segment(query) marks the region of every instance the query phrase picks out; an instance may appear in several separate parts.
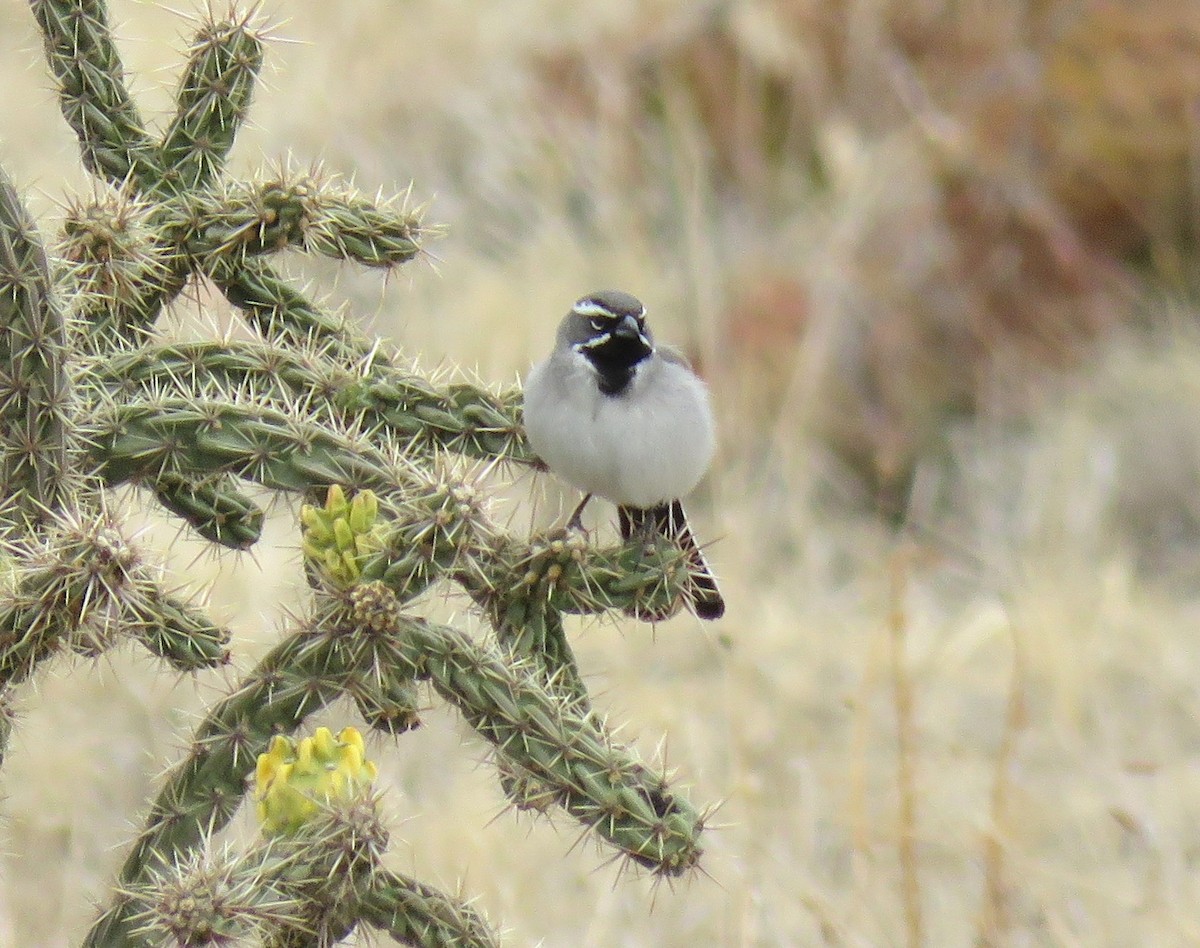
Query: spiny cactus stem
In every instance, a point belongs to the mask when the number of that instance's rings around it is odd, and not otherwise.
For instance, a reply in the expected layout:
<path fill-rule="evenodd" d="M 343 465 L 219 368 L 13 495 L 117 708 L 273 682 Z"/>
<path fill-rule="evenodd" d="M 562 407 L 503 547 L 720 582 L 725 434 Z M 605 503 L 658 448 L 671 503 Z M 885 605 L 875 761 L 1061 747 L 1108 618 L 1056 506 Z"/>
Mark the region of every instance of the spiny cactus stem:
<path fill-rule="evenodd" d="M 615 745 L 590 714 L 582 713 L 545 689 L 539 676 L 479 644 L 460 631 L 413 618 L 405 621 L 396 656 L 414 666 L 442 697 L 458 708 L 468 722 L 508 760 L 540 782 L 554 788 L 556 803 L 638 863 L 664 875 L 678 875 L 692 868 L 700 858 L 699 836 L 704 822 L 688 802 L 672 793 L 663 776 L 655 774 L 623 748 Z"/>
<path fill-rule="evenodd" d="M 99 653 L 115 641 L 117 633 L 131 634 L 178 669 L 186 671 L 223 664 L 227 659 L 228 632 L 215 626 L 202 613 L 163 590 L 156 574 L 101 514 L 90 518 L 56 525 L 43 547 L 19 559 L 14 591 L 0 611 L 0 683 L 10 685 L 26 679 L 40 663 L 66 644 L 90 654 Z"/>
<path fill-rule="evenodd" d="M 341 483 L 356 489 L 371 488 L 384 497 L 413 484 L 413 476 L 393 463 L 368 442 L 330 431 L 327 427 L 271 409 L 223 402 L 165 398 L 151 401 L 108 405 L 88 434 L 89 447 L 100 474 L 111 484 L 160 478 L 165 472 L 187 475 L 230 474 L 275 490 L 302 492 Z"/>
<path fill-rule="evenodd" d="M 342 407 L 368 411 L 369 418 L 401 440 L 418 447 L 439 447 L 469 456 L 523 463 L 532 462 L 532 454 L 525 442 L 520 412 L 520 393 L 512 391 L 496 396 L 467 384 L 456 384 L 440 390 L 421 379 L 388 369 L 378 369 L 371 377 L 346 388 L 337 399 Z"/>
<path fill-rule="evenodd" d="M 312 944 L 315 931 L 347 935 L 360 913 L 358 903 L 376 881 L 388 834 L 378 815 L 376 797 L 366 792 L 353 799 L 322 800 L 304 823 L 284 834 L 263 835 L 246 849 L 215 848 L 210 838 L 201 849 L 179 859 L 160 861 L 141 881 L 120 890 L 129 908 L 128 925 L 120 931 L 113 929 L 105 945 L 271 945 Z"/>
<path fill-rule="evenodd" d="M 190 274 L 189 264 L 160 223 L 161 211 L 156 205 L 125 190 L 115 190 L 86 201 L 76 202 L 69 208 L 56 249 L 70 306 L 72 350 L 100 353 L 128 348 L 146 341 L 163 307 L 181 292 Z"/>
<path fill-rule="evenodd" d="M 218 256 L 209 262 L 209 275 L 229 301 L 243 311 L 250 324 L 265 338 L 274 342 L 310 347 L 315 344 L 323 344 L 336 348 L 348 363 L 357 364 L 372 351 L 372 346 L 348 327 L 345 320 L 320 308 L 276 273 L 268 261 L 252 256 L 238 260 Z"/>
<path fill-rule="evenodd" d="M 130 632 L 153 654 L 164 659 L 176 669 L 184 672 L 221 666 L 229 661 L 228 645 L 231 637 L 229 630 L 216 625 L 199 610 L 160 589 L 156 586 L 146 586 L 141 597 L 126 604 L 121 617 Z"/>
<path fill-rule="evenodd" d="M 364 721 L 375 730 L 394 736 L 418 728 L 421 723 L 419 712 L 421 702 L 410 673 L 386 668 L 379 668 L 379 677 L 355 682 L 348 689 Z"/>
<path fill-rule="evenodd" d="M 499 642 L 513 653 L 514 657 L 541 667 L 548 685 L 581 710 L 590 709 L 590 698 L 566 634 L 561 613 L 545 604 L 541 599 L 518 593 L 500 593 L 491 599 L 491 620 Z"/>
<path fill-rule="evenodd" d="M 594 614 L 617 608 L 657 611 L 679 600 L 687 577 L 687 556 L 677 545 L 662 537 L 648 545 L 637 538 L 618 546 L 600 549 L 587 545 L 581 538 L 556 536 L 534 538 L 532 554 L 528 540 L 493 534 L 494 539 L 455 566 L 453 578 L 489 613 L 503 636 L 540 636 L 544 630 L 517 630 L 527 619 L 547 610 L 578 614 Z"/>
<path fill-rule="evenodd" d="M 161 186 L 166 191 L 177 194 L 205 186 L 219 175 L 250 105 L 256 77 L 263 63 L 263 46 L 261 38 L 250 26 L 247 17 L 203 24 L 192 41 L 189 58 L 177 96 L 176 114 L 163 137 L 158 154 L 165 171 Z"/>
<path fill-rule="evenodd" d="M 178 234 L 177 241 L 193 255 L 203 259 L 238 259 L 293 247 L 337 259 L 350 260 L 367 266 L 390 267 L 413 260 L 420 252 L 422 231 L 419 217 L 375 204 L 322 179 L 300 177 L 231 185 L 219 191 L 205 190 L 186 193 L 179 201 L 169 204 L 167 221 Z"/>
<path fill-rule="evenodd" d="M 318 403 L 328 401 L 358 379 L 357 375 L 328 359 L 322 350 L 305 351 L 293 346 L 280 346 L 250 341 L 219 341 L 179 342 L 144 346 L 128 352 L 120 352 L 89 362 L 86 375 L 90 384 L 128 395 L 151 392 L 185 395 L 238 391 L 252 393 L 256 399 L 294 402 L 299 398 L 309 398 Z"/>
<path fill-rule="evenodd" d="M 47 60 L 59 84 L 61 110 L 79 140 L 86 169 L 120 187 L 132 182 L 139 189 L 147 189 L 160 179 L 162 171 L 142 120 L 126 88 L 123 67 L 112 36 L 103 0 L 30 0 L 33 12 L 44 37 Z"/>
<path fill-rule="evenodd" d="M 499 948 L 499 938 L 490 928 L 485 918 L 468 905 L 418 881 L 394 872 L 380 871 L 375 877 L 369 890 L 361 896 L 360 913 L 363 921 L 387 933 L 402 944 L 422 948 Z"/>
<path fill-rule="evenodd" d="M 326 348 L 306 352 L 295 348 L 245 341 L 174 343 L 147 347 L 94 361 L 86 374 L 89 383 L 129 395 L 139 391 L 195 395 L 235 391 L 250 393 L 257 399 L 284 404 L 307 398 L 320 407 L 331 405 L 350 416 L 359 416 L 365 429 L 385 431 L 410 450 L 448 450 L 470 456 L 526 463 L 531 459 L 520 424 L 520 393 L 511 391 L 498 396 L 464 383 L 439 388 L 419 376 L 379 363 L 372 367 L 369 380 L 339 364 Z"/>
<path fill-rule="evenodd" d="M 202 536 L 212 542 L 231 549 L 245 550 L 257 543 L 261 536 L 265 512 L 238 489 L 236 480 L 229 475 L 218 475 L 198 480 L 171 473 L 165 473 L 151 483 L 155 496 L 164 507 L 183 519 Z"/>
<path fill-rule="evenodd" d="M 62 317 L 52 291 L 46 256 L 31 219 L 6 174 L 0 169 L 0 481 L 11 504 L 6 506 L 6 517 L 14 526 L 27 527 L 41 522 L 60 504 L 66 461 L 66 423 L 64 413 L 68 389 L 63 368 L 65 337 Z"/>

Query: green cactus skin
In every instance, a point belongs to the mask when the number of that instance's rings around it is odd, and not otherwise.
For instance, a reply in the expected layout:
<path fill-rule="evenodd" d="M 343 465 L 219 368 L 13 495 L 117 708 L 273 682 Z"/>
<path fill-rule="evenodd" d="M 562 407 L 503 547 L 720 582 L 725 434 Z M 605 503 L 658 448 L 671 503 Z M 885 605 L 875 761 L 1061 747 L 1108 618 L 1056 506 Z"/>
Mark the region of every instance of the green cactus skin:
<path fill-rule="evenodd" d="M 639 864 L 664 875 L 679 875 L 697 864 L 703 819 L 685 800 L 673 794 L 665 779 L 613 742 L 592 715 L 574 708 L 543 688 L 539 672 L 513 662 L 512 657 L 457 630 L 412 617 L 397 616 L 392 631 L 359 629 L 352 606 L 333 603 L 304 633 L 289 636 L 266 657 L 236 692 L 217 705 L 199 729 L 190 757 L 177 767 L 153 808 L 149 822 L 122 869 L 121 890 L 140 884 L 154 865 L 178 859 L 226 824 L 241 801 L 244 782 L 272 734 L 293 731 L 307 716 L 341 694 L 362 695 L 361 682 L 387 674 L 429 681 L 437 693 L 457 708 L 471 726 L 501 754 L 512 769 L 546 787 L 546 796 Z M 129 945 L 134 908 L 128 899 L 118 899 L 88 936 L 88 946 Z M 374 596 L 391 597 L 389 590 L 375 584 Z"/>
<path fill-rule="evenodd" d="M 371 349 L 364 341 L 353 340 L 353 334 L 348 332 L 345 320 L 322 309 L 278 275 L 266 260 L 253 256 L 240 261 L 219 257 L 210 261 L 208 274 L 230 302 L 241 310 L 247 322 L 266 339 L 284 344 L 305 346 L 321 343 L 343 350 L 351 362 L 361 360 Z"/>
<path fill-rule="evenodd" d="M 61 107 L 66 121 L 80 140 L 83 164 L 91 173 L 116 185 L 151 186 L 161 178 L 161 168 L 142 119 L 125 86 L 124 71 L 109 28 L 106 6 L 101 0 L 31 0 L 32 10 L 44 37 L 46 57 L 59 86 Z"/>
<path fill-rule="evenodd" d="M 189 191 L 178 200 L 164 205 L 163 225 L 171 231 L 177 245 L 207 271 L 206 261 L 235 259 L 281 251 L 290 247 L 371 267 L 392 267 L 412 260 L 420 253 L 421 226 L 419 216 L 378 206 L 332 179 L 303 176 L 232 185 L 220 190 Z"/>
<path fill-rule="evenodd" d="M 371 888 L 360 898 L 362 920 L 387 933 L 397 941 L 415 948 L 499 948 L 499 939 L 488 927 L 486 920 L 469 906 L 411 878 L 392 872 L 381 871 L 374 877 Z"/>
<path fill-rule="evenodd" d="M 519 463 L 531 463 L 520 422 L 520 394 L 512 391 L 496 396 L 478 387 L 462 383 L 440 388 L 422 377 L 380 363 L 372 367 L 370 379 L 337 363 L 336 354 L 327 347 L 309 348 L 234 341 L 225 343 L 193 342 L 149 346 L 94 361 L 88 368 L 89 383 L 129 395 L 139 391 L 210 397 L 220 393 L 237 392 L 282 408 L 304 399 L 320 409 L 334 406 L 345 417 L 356 417 L 362 428 L 383 433 L 404 445 L 405 453 L 449 451 L 471 457 Z"/>
<path fill-rule="evenodd" d="M 145 584 L 141 595 L 124 605 L 121 618 L 127 629 L 153 654 L 163 659 L 176 670 L 185 672 L 225 665 L 229 660 L 228 646 L 231 636 L 229 630 L 214 625 L 203 613 L 174 596 L 162 592 L 156 585 Z"/>
<path fill-rule="evenodd" d="M 121 891 L 137 885 L 155 865 L 170 864 L 202 843 L 206 835 L 217 831 L 230 819 L 243 799 L 245 780 L 254 768 L 256 755 L 267 748 L 271 735 L 293 731 L 309 715 L 343 693 L 345 687 L 372 666 L 370 642 L 339 634 L 323 635 L 312 630 L 285 638 L 231 694 L 212 709 L 196 735 L 189 757 L 177 767 L 151 810 L 150 819 L 125 862 L 120 877 Z M 96 947 L 140 944 L 133 936 L 135 906 L 127 898 L 118 898 L 91 931 L 85 944 Z"/>
<path fill-rule="evenodd" d="M 386 669 L 380 669 L 380 680 L 360 682 L 351 691 L 359 713 L 370 728 L 395 737 L 421 726 L 419 711 L 421 704 L 419 693 L 410 679 Z"/>
<path fill-rule="evenodd" d="M 131 936 L 155 944 L 263 944 L 275 946 L 329 944 L 350 933 L 357 921 L 384 931 L 403 944 L 426 948 L 498 948 L 499 941 L 482 916 L 465 903 L 379 865 L 388 835 L 378 816 L 376 800 L 370 796 L 358 801 L 325 803 L 307 825 L 290 835 L 263 838 L 244 852 L 228 849 L 216 854 L 209 851 L 155 868 L 144 883 L 129 887 Z"/>
<path fill-rule="evenodd" d="M 124 191 L 110 190 L 89 201 L 70 203 L 54 253 L 63 272 L 64 295 L 71 305 L 67 314 L 74 327 L 70 340 L 72 347 L 83 351 L 104 352 L 146 342 L 152 335 L 152 327 L 165 302 L 181 291 L 187 274 L 178 261 L 176 249 L 163 238 L 162 231 L 153 224 L 153 206 Z"/>
<path fill-rule="evenodd" d="M 261 537 L 264 512 L 235 487 L 235 481 L 226 475 L 199 481 L 167 472 L 155 479 L 151 485 L 155 495 L 163 506 L 189 524 L 203 537 L 221 546 L 237 550 L 245 550 L 254 545 Z"/>
<path fill-rule="evenodd" d="M 187 670 L 224 664 L 229 658 L 225 647 L 230 636 L 181 601 L 163 591 L 155 574 L 104 514 L 56 524 L 40 548 L 17 553 L 13 589 L 0 608 L 0 686 L 12 685 L 26 679 L 40 663 L 66 645 L 87 654 L 101 650 L 117 631 L 137 637 L 154 653 L 168 659 L 176 668 Z"/>
<path fill-rule="evenodd" d="M 7 512 L 17 528 L 35 525 L 60 504 L 66 460 L 64 411 L 67 387 L 63 366 L 64 328 L 51 287 L 46 255 L 28 215 L 8 177 L 0 169 L 0 481 L 6 488 Z"/>
<path fill-rule="evenodd" d="M 87 430 L 98 473 L 110 484 L 158 478 L 165 473 L 202 475 L 230 474 L 275 490 L 300 492 L 339 483 L 390 494 L 411 481 L 410 475 L 368 443 L 344 436 L 314 423 L 271 409 L 222 402 L 164 398 L 160 400 L 111 405 Z"/>
<path fill-rule="evenodd" d="M 174 194 L 197 190 L 217 178 L 223 170 L 226 157 L 248 112 L 257 75 L 263 63 L 263 45 L 261 35 L 251 27 L 248 17 L 204 23 L 196 34 L 188 51 L 188 62 L 176 96 L 177 111 L 158 149 L 158 160 L 164 170 L 158 189 Z"/>
<path fill-rule="evenodd" d="M 667 540 L 599 549 L 573 535 L 516 536 L 496 528 L 483 498 L 443 458 L 449 453 L 501 464 L 537 464 L 523 437 L 519 392 L 492 393 L 469 383 L 439 384 L 400 366 L 390 353 L 278 274 L 269 256 L 285 247 L 377 269 L 415 260 L 435 232 L 401 202 L 371 198 L 329 175 L 282 170 L 247 181 L 228 181 L 225 166 L 263 64 L 263 33 L 247 15 L 203 21 L 191 42 L 172 117 L 161 139 L 149 135 L 127 90 L 103 0 L 31 0 L 67 120 L 79 139 L 83 161 L 108 190 L 69 208 L 50 265 L 12 185 L 0 179 L 0 473 L 9 496 L 0 497 L 0 753 L 13 724 L 11 692 L 55 653 L 97 654 L 131 637 L 175 669 L 187 671 L 228 663 L 229 633 L 168 590 L 108 512 L 107 490 L 128 482 L 150 490 L 163 506 L 215 546 L 245 550 L 260 538 L 264 512 L 244 494 L 239 482 L 318 503 L 332 487 L 333 507 L 306 516 L 303 566 L 310 584 L 307 616 L 209 712 L 182 761 L 171 771 L 121 871 L 119 886 L 85 943 L 93 947 L 250 942 L 279 946 L 331 944 L 365 923 L 413 946 L 494 945 L 497 938 L 475 912 L 439 892 L 380 868 L 387 834 L 369 800 L 335 813 L 322 833 L 217 853 L 212 840 L 246 798 L 246 778 L 274 735 L 291 733 L 332 700 L 349 697 L 372 728 L 394 737 L 419 725 L 418 710 L 433 694 L 455 707 L 492 749 L 502 786 L 515 806 L 542 814 L 560 808 L 632 863 L 661 876 L 679 876 L 698 864 L 704 817 L 631 751 L 616 744 L 592 704 L 566 634 L 564 616 L 620 609 L 662 614 L 678 608 L 687 580 L 686 555 Z M 261 339 L 166 344 L 155 335 L 163 308 L 196 278 L 213 282 Z M 412 615 L 421 595 L 441 581 L 461 586 L 495 631 L 481 640 Z"/>

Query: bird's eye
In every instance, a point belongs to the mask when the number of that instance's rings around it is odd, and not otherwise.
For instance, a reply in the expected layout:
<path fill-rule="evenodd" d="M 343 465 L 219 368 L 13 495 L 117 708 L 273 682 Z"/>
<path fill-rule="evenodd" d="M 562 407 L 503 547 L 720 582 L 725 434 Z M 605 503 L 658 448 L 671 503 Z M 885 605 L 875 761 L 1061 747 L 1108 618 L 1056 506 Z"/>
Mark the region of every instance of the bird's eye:
<path fill-rule="evenodd" d="M 593 319 L 589 321 L 593 331 L 598 332 L 605 331 L 606 325 L 602 320 Z"/>

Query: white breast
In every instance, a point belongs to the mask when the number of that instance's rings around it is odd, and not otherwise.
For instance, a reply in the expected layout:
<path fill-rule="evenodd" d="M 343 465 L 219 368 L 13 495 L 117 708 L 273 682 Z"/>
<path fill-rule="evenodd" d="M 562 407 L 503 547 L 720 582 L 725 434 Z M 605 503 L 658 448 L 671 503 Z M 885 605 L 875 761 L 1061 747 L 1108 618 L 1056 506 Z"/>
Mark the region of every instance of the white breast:
<path fill-rule="evenodd" d="M 715 446 L 712 414 L 705 385 L 685 366 L 655 355 L 642 363 L 627 389 L 618 396 L 605 396 L 597 387 L 595 375 L 585 358 L 570 350 L 560 350 L 530 371 L 525 383 L 525 425 L 531 446 L 555 473 L 578 488 L 622 505 L 648 507 L 685 496 L 695 487 L 711 461 Z"/>

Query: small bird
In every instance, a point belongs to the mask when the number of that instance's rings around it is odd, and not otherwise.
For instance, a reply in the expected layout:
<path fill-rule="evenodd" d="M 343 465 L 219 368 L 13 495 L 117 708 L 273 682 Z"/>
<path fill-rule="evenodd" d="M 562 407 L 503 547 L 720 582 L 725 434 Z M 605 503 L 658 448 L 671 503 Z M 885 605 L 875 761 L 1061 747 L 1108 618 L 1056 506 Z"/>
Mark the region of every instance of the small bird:
<path fill-rule="evenodd" d="M 726 606 L 715 579 L 689 527 L 680 499 L 692 490 L 709 467 L 715 448 L 715 428 L 706 386 L 680 355 L 655 345 L 646 324 L 645 307 L 634 295 L 609 289 L 581 297 L 561 322 L 551 355 L 531 369 L 524 384 L 524 420 L 529 443 L 551 471 L 586 494 L 568 524 L 579 529 L 581 513 L 593 494 L 617 504 L 622 538 L 659 534 L 674 538 L 690 557 L 688 598 L 695 613 L 703 619 L 719 619 Z"/>

